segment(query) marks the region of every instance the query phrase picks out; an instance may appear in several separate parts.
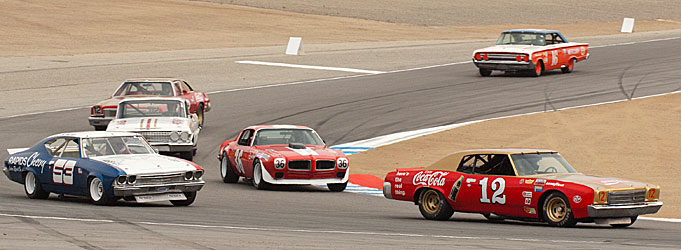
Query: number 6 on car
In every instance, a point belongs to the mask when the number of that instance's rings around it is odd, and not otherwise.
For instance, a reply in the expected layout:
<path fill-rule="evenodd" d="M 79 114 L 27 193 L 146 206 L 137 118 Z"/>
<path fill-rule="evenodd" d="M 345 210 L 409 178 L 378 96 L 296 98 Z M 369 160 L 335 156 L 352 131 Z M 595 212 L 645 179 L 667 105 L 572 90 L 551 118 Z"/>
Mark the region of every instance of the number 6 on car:
<path fill-rule="evenodd" d="M 542 220 L 553 226 L 572 226 L 579 222 L 595 222 L 601 224 L 609 224 L 615 227 L 628 227 L 636 221 L 638 215 L 656 213 L 663 205 L 659 198 L 660 186 L 619 179 L 587 176 L 577 172 L 556 151 L 536 149 L 492 149 L 490 150 L 471 150 L 454 153 L 425 168 L 398 169 L 386 175 L 383 188 L 385 198 L 415 202 L 424 218 L 435 220 L 448 220 L 454 212 L 480 213 L 489 219 L 504 219 L 508 218 L 534 220 Z"/>

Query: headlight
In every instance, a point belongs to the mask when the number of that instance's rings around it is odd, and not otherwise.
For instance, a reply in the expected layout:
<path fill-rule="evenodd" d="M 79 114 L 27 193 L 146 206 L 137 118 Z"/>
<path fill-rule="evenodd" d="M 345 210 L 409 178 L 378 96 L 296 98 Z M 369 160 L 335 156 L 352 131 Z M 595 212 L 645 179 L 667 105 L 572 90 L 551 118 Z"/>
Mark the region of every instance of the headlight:
<path fill-rule="evenodd" d="M 127 180 L 127 176 L 123 175 L 120 175 L 117 179 L 117 184 L 121 185 L 125 184 Z"/>
<path fill-rule="evenodd" d="M 195 172 L 194 173 L 194 179 L 198 180 L 202 177 L 203 173 L 204 172 L 200 170 Z"/>
<path fill-rule="evenodd" d="M 136 176 L 134 175 L 130 176 L 128 176 L 127 179 L 127 183 L 130 184 L 134 184 L 136 181 Z"/>
<path fill-rule="evenodd" d="M 275 159 L 274 160 L 274 165 L 275 169 L 281 169 L 285 168 L 286 164 L 286 160 L 283 158 L 277 158 Z"/>
<path fill-rule="evenodd" d="M 181 140 L 184 141 L 188 141 L 189 137 L 189 133 L 187 132 L 181 132 L 180 137 Z"/>
<path fill-rule="evenodd" d="M 349 159 L 343 158 L 338 158 L 336 164 L 336 166 L 340 169 L 347 169 L 349 165 L 348 160 Z"/>
<path fill-rule="evenodd" d="M 190 171 L 189 171 L 185 173 L 185 180 L 191 180 L 193 177 L 194 172 Z"/>
<path fill-rule="evenodd" d="M 175 132 L 171 132 L 170 136 L 170 140 L 173 141 L 178 141 L 180 137 L 180 134 L 178 132 L 174 131 Z"/>

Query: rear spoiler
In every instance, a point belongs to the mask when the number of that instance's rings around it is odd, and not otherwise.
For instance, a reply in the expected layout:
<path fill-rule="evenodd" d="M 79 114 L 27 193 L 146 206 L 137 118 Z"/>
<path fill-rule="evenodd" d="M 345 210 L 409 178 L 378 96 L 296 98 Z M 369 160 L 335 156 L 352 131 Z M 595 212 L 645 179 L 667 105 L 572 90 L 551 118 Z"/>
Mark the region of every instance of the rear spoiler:
<path fill-rule="evenodd" d="M 25 151 L 29 149 L 30 148 L 14 148 L 10 149 L 7 149 L 7 150 L 10 155 L 13 154 Z"/>

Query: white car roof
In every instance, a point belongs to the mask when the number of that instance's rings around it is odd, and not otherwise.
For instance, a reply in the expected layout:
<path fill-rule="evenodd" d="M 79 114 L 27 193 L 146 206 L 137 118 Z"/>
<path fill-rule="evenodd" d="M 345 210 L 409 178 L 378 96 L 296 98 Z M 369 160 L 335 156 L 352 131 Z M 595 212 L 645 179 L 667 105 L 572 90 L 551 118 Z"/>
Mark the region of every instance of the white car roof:
<path fill-rule="evenodd" d="M 185 101 L 185 99 L 181 97 L 139 97 L 141 98 L 136 98 L 124 99 L 119 102 L 132 101 L 152 101 L 157 100 L 161 101 L 166 100 L 171 100 L 183 102 Z"/>
<path fill-rule="evenodd" d="M 51 136 L 52 137 L 66 137 L 89 138 L 95 138 L 108 137 L 131 136 L 135 136 L 140 134 L 129 132 L 119 132 L 97 131 L 82 131 L 80 132 L 72 132 L 62 133 Z"/>

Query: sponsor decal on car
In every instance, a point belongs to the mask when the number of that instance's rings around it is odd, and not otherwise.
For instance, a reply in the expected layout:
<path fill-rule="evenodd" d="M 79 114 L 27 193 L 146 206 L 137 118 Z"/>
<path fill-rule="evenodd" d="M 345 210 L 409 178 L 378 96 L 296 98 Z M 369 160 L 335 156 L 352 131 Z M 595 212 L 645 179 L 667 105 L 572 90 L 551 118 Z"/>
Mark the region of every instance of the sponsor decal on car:
<path fill-rule="evenodd" d="M 436 172 L 428 171 L 422 171 L 418 173 L 413 177 L 413 185 L 421 185 L 440 186 L 444 186 L 445 182 L 445 178 L 449 173 L 441 171 L 434 171 Z"/>
<path fill-rule="evenodd" d="M 407 176 L 410 174 L 407 172 L 398 172 L 397 171 L 396 176 Z"/>
<path fill-rule="evenodd" d="M 395 195 L 399 195 L 404 196 L 406 195 L 406 192 L 402 190 L 395 190 L 394 193 Z"/>
<path fill-rule="evenodd" d="M 611 180 L 600 180 L 599 182 L 605 185 L 610 186 L 620 184 L 629 183 L 629 181 L 626 181 L 613 179 Z"/>
<path fill-rule="evenodd" d="M 524 179 L 520 179 L 519 184 L 523 184 L 524 183 Z"/>
<path fill-rule="evenodd" d="M 523 197 L 527 198 L 531 198 L 532 196 L 532 192 L 528 191 L 523 191 L 522 193 Z"/>
<path fill-rule="evenodd" d="M 525 200 L 524 204 L 526 205 L 530 205 L 532 200 L 531 198 L 525 198 Z"/>
<path fill-rule="evenodd" d="M 536 179 L 535 184 L 536 185 L 545 185 L 546 181 L 545 179 Z"/>
<path fill-rule="evenodd" d="M 551 182 L 547 182 L 546 185 L 549 186 L 560 187 L 564 187 L 564 184 Z"/>
<path fill-rule="evenodd" d="M 524 208 L 523 206 L 525 212 L 529 214 L 536 214 L 536 209 L 531 207 L 524 206 Z"/>
<path fill-rule="evenodd" d="M 398 177 L 395 177 L 394 180 L 394 182 L 402 182 L 402 178 Z"/>
<path fill-rule="evenodd" d="M 37 152 L 35 152 L 29 156 L 25 157 L 21 157 L 13 156 L 8 158 L 7 163 L 9 165 L 15 165 L 29 167 L 44 167 L 47 161 L 37 158 L 41 155 Z"/>
<path fill-rule="evenodd" d="M 534 189 L 535 192 L 541 192 L 543 191 L 543 187 L 541 186 L 535 186 Z"/>
<path fill-rule="evenodd" d="M 582 201 L 582 197 L 578 195 L 576 195 L 573 197 L 573 201 L 576 203 L 580 203 Z"/>
<path fill-rule="evenodd" d="M 394 188 L 398 189 L 403 187 L 404 186 L 400 183 L 401 184 L 394 184 Z"/>
<path fill-rule="evenodd" d="M 526 181 L 525 179 L 525 184 L 533 184 L 534 182 L 534 180 L 532 179 L 527 179 Z"/>

